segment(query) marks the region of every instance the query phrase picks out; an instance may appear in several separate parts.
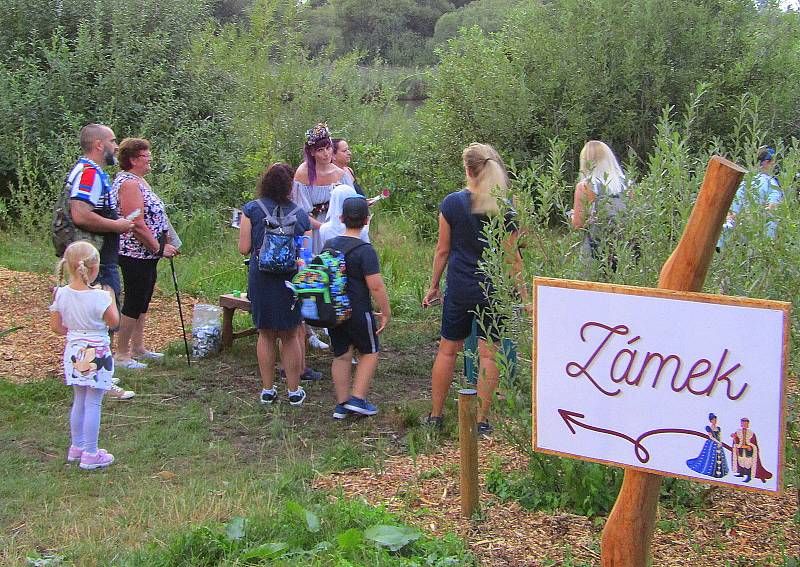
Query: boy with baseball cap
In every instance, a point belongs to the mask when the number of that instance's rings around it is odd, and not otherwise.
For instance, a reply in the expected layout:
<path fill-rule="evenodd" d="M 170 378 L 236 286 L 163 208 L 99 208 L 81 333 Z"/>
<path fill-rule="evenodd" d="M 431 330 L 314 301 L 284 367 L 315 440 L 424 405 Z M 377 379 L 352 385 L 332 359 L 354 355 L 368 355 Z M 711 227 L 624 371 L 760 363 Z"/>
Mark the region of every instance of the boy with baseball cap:
<path fill-rule="evenodd" d="M 390 320 L 391 314 L 387 293 L 381 274 L 377 253 L 370 243 L 364 242 L 352 248 L 352 239 L 360 240 L 361 229 L 369 222 L 369 209 L 366 199 L 359 195 L 345 199 L 342 209 L 341 219 L 346 228 L 344 234 L 326 241 L 324 248 L 351 249 L 345 256 L 347 276 L 346 292 L 351 302 L 352 316 L 347 321 L 329 330 L 334 358 L 331 371 L 334 383 L 337 404 L 332 417 L 341 421 L 353 413 L 368 416 L 378 414 L 378 408 L 367 400 L 370 385 L 378 364 L 379 342 L 378 338 Z M 352 360 L 354 349 L 360 353 L 351 385 Z M 379 311 L 373 311 L 371 297 L 376 303 Z"/>

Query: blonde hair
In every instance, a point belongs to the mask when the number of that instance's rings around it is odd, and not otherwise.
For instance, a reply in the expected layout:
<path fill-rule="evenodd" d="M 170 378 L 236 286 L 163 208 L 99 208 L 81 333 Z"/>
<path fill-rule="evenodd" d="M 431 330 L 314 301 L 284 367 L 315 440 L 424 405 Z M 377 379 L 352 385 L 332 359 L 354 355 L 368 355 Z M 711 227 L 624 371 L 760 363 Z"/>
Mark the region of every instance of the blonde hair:
<path fill-rule="evenodd" d="M 585 181 L 591 184 L 600 183 L 604 185 L 609 195 L 618 195 L 624 191 L 627 185 L 625 176 L 619 164 L 610 147 L 601 141 L 591 140 L 585 144 L 580 154 L 580 181 Z"/>
<path fill-rule="evenodd" d="M 76 241 L 67 247 L 62 258 L 58 263 L 56 269 L 56 275 L 60 284 L 65 278 L 65 274 L 68 274 L 70 278 L 75 278 L 80 280 L 91 288 L 91 282 L 90 278 L 92 269 L 100 264 L 99 254 L 98 250 L 90 243 L 86 241 Z"/>
<path fill-rule="evenodd" d="M 474 214 L 495 214 L 499 212 L 498 197 L 505 198 L 509 183 L 505 166 L 502 159 L 496 150 L 491 145 L 472 142 L 462 153 L 463 163 L 472 178 L 472 184 L 468 178 L 468 188 L 473 195 L 471 208 Z"/>

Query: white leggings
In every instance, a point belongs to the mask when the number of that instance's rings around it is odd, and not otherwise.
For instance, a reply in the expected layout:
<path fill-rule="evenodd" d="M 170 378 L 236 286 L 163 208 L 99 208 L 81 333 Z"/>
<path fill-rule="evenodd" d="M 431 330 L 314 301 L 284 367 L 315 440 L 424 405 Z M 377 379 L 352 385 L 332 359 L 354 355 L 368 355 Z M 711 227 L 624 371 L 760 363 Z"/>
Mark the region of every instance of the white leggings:
<path fill-rule="evenodd" d="M 105 390 L 93 388 L 86 386 L 73 386 L 74 392 L 74 399 L 70 417 L 70 422 L 72 445 L 81 448 L 86 452 L 94 454 L 97 450 L 102 402 Z"/>

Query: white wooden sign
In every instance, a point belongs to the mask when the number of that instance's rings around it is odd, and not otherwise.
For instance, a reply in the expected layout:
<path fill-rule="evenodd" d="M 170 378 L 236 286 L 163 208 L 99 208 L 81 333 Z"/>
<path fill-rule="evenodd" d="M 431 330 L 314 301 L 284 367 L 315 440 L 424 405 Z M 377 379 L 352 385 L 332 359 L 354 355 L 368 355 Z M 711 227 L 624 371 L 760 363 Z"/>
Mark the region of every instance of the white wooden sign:
<path fill-rule="evenodd" d="M 784 443 L 784 378 L 788 349 L 789 303 L 541 278 L 534 280 L 534 357 L 533 364 L 534 450 L 639 469 L 648 472 L 769 492 L 780 492 Z"/>

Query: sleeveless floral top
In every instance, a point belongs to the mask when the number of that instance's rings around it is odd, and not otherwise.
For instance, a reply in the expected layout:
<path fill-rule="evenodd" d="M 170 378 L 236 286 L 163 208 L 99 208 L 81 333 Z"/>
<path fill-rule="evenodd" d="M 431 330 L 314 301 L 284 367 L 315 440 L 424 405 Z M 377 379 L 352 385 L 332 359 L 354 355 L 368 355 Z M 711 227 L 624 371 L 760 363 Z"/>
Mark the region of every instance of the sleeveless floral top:
<path fill-rule="evenodd" d="M 168 228 L 168 222 L 163 201 L 155 194 L 145 180 L 129 172 L 121 171 L 115 177 L 112 187 L 113 196 L 119 208 L 119 200 L 118 195 L 121 185 L 126 181 L 131 180 L 136 181 L 142 194 L 144 205 L 142 212 L 144 222 L 156 239 Z M 153 253 L 141 244 L 131 232 L 120 235 L 119 255 L 140 259 L 158 259 L 158 255 Z"/>

